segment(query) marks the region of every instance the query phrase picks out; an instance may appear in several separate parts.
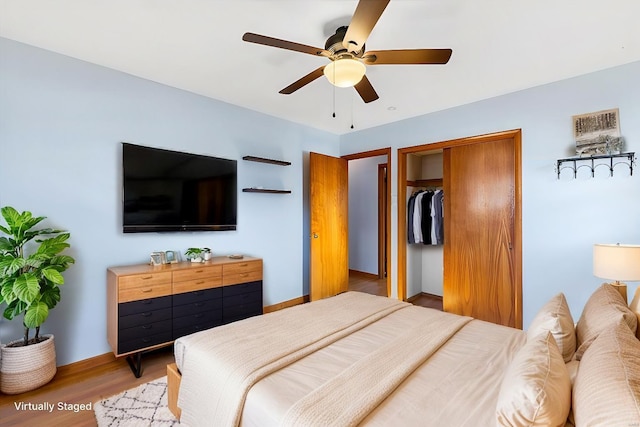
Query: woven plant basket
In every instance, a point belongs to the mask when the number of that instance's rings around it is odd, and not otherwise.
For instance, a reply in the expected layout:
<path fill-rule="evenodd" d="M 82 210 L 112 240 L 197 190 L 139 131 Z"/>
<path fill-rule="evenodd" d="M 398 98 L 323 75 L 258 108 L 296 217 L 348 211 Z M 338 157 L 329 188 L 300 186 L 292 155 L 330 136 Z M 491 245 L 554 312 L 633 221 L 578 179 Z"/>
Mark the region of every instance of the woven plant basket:
<path fill-rule="evenodd" d="M 54 340 L 54 335 L 42 335 L 49 338 L 44 341 L 26 346 L 12 347 L 7 346 L 21 340 L 14 341 L 6 345 L 0 347 L 1 354 L 0 363 L 0 391 L 6 394 L 18 394 L 35 389 L 51 381 L 56 373 L 56 358 Z"/>

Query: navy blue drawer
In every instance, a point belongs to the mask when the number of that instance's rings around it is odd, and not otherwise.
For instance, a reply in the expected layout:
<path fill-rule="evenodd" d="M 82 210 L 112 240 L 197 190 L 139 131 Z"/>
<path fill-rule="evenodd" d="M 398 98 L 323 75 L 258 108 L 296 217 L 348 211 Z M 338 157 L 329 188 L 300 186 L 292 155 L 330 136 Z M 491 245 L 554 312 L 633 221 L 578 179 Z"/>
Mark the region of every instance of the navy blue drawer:
<path fill-rule="evenodd" d="M 168 295 L 168 296 L 141 300 L 118 304 L 118 314 L 120 318 L 124 316 L 157 310 L 165 308 L 170 308 L 172 305 L 172 296 Z"/>
<path fill-rule="evenodd" d="M 230 307 L 243 304 L 258 303 L 262 306 L 262 293 L 261 289 L 255 292 L 251 292 L 229 296 L 225 296 L 223 300 L 223 306 L 225 310 Z"/>
<path fill-rule="evenodd" d="M 254 303 L 242 304 L 223 308 L 223 323 L 228 323 L 250 317 L 263 314 L 263 310 L 262 303 L 252 302 Z"/>
<path fill-rule="evenodd" d="M 120 353 L 125 353 L 134 351 L 146 348 L 152 346 L 169 342 L 172 340 L 172 334 L 170 330 L 157 333 L 152 335 L 142 336 L 126 341 L 119 338 L 118 351 Z"/>
<path fill-rule="evenodd" d="M 180 317 L 173 320 L 173 338 L 174 340 L 186 335 L 212 328 L 222 324 L 222 311 L 215 311 L 217 312 L 201 313 L 195 314 L 191 316 Z"/>
<path fill-rule="evenodd" d="M 181 317 L 174 318 L 173 323 L 173 327 L 174 331 L 192 325 L 203 323 L 209 323 L 213 322 L 218 324 L 222 322 L 222 310 L 214 311 L 193 314 Z"/>
<path fill-rule="evenodd" d="M 189 315 L 194 314 L 206 312 L 221 312 L 222 308 L 222 299 L 215 299 L 213 300 L 208 300 L 196 302 L 179 306 L 174 306 L 173 311 L 173 317 L 175 318 Z"/>
<path fill-rule="evenodd" d="M 168 320 L 140 325 L 130 328 L 124 329 L 120 329 L 118 335 L 119 342 L 124 342 L 140 338 L 167 332 L 169 332 L 169 337 L 171 336 L 172 326 L 172 320 L 168 318 Z"/>
<path fill-rule="evenodd" d="M 118 325 L 120 330 L 148 324 L 171 319 L 172 315 L 172 307 L 138 313 L 120 317 L 118 321 Z"/>
<path fill-rule="evenodd" d="M 193 303 L 198 302 L 204 300 L 217 299 L 222 298 L 222 288 L 220 287 L 210 289 L 194 291 L 185 293 L 177 294 L 173 296 L 173 304 L 174 306 Z"/>
<path fill-rule="evenodd" d="M 226 300 L 228 297 L 240 294 L 253 292 L 262 291 L 262 281 L 257 281 L 253 282 L 245 283 L 233 285 L 223 287 L 223 296 Z"/>
<path fill-rule="evenodd" d="M 208 323 L 198 324 L 185 327 L 180 329 L 174 330 L 174 340 L 184 336 L 204 330 L 210 329 L 214 327 L 218 326 L 222 324 L 221 322 L 210 322 Z"/>

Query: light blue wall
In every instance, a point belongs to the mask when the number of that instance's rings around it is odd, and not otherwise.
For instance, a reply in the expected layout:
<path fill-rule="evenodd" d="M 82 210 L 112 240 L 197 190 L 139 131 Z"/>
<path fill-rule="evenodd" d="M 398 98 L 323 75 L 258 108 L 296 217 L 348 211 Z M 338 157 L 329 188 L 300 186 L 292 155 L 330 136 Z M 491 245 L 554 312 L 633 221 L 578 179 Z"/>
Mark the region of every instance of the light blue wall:
<path fill-rule="evenodd" d="M 110 351 L 106 341 L 105 269 L 109 266 L 147 261 L 148 252 L 169 249 L 184 251 L 188 246 L 209 246 L 218 254 L 241 252 L 264 258 L 265 304 L 272 304 L 308 294 L 308 172 L 306 167 L 309 150 L 331 155 L 347 154 L 392 146 L 392 170 L 397 170 L 397 148 L 517 128 L 523 129 L 523 255 L 524 319 L 526 327 L 539 307 L 556 292 L 565 291 L 576 320 L 589 294 L 602 281 L 592 276 L 591 249 L 595 242 L 640 243 L 640 180 L 618 168 L 614 178 L 601 177 L 557 180 L 554 171 L 555 159 L 569 155 L 572 147 L 571 115 L 618 107 L 627 151 L 640 151 L 640 62 L 492 99 L 338 137 L 306 127 L 0 38 L 0 203 L 50 217 L 45 224 L 71 231 L 72 254 L 78 261 L 67 273 L 61 302 L 42 329 L 56 335 L 59 366 Z M 292 189 L 292 195 L 239 194 L 238 232 L 225 232 L 122 235 L 121 228 L 120 141 L 229 158 L 238 160 L 239 187 L 262 186 Z M 397 280 L 397 177 L 392 175 L 392 280 L 394 292 Z M 239 159 L 247 154 L 289 160 L 293 165 L 284 167 L 245 162 Z M 0 341 L 5 342 L 20 336 L 20 324 L 0 319 Z"/>
<path fill-rule="evenodd" d="M 592 276 L 592 244 L 597 243 L 640 243 L 640 169 L 632 177 L 622 168 L 618 167 L 613 178 L 607 177 L 603 168 L 595 179 L 584 173 L 577 180 L 565 179 L 558 180 L 554 171 L 555 160 L 570 155 L 574 146 L 571 116 L 611 108 L 620 108 L 621 131 L 626 140 L 626 151 L 640 151 L 640 61 L 626 65 L 498 97 L 475 103 L 344 135 L 341 140 L 342 155 L 390 146 L 394 148 L 392 155 L 392 170 L 397 170 L 397 148 L 407 147 L 518 128 L 522 129 L 523 287 L 523 311 L 525 328 L 548 298 L 561 291 L 565 293 L 576 321 L 589 295 L 603 280 Z M 392 287 L 395 293 L 397 282 L 397 176 L 392 176 Z M 630 283 L 629 294 L 633 296 L 637 283 Z"/>
<path fill-rule="evenodd" d="M 56 334 L 58 364 L 63 365 L 110 351 L 106 339 L 106 270 L 108 266 L 147 262 L 149 252 L 160 250 L 184 250 L 191 246 L 208 246 L 217 254 L 243 253 L 264 258 L 264 304 L 269 305 L 308 294 L 308 276 L 304 261 L 308 256 L 308 228 L 304 166 L 309 150 L 338 156 L 338 136 L 134 77 L 129 75 L 0 38 L 0 203 L 48 217 L 46 225 L 70 230 L 72 236 L 70 253 L 78 261 L 67 273 L 61 302 L 43 326 L 43 332 Z M 238 230 L 226 232 L 123 234 L 121 220 L 121 141 L 238 160 L 238 188 L 257 186 L 291 189 L 291 195 L 238 193 Z M 21 336 L 20 322 L 0 319 L 0 341 L 5 342 Z M 245 154 L 291 161 L 292 165 L 283 167 L 240 160 Z"/>
<path fill-rule="evenodd" d="M 349 269 L 378 275 L 378 165 L 387 161 L 387 155 L 352 160 L 348 161 L 349 185 L 349 204 L 348 208 L 349 216 Z"/>

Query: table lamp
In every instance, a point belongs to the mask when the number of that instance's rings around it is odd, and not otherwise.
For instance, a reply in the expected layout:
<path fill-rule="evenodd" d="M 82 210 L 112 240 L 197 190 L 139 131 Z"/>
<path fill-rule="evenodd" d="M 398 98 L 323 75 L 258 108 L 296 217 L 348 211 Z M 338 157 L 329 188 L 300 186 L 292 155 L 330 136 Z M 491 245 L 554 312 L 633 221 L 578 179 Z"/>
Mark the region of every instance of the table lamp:
<path fill-rule="evenodd" d="M 627 303 L 627 289 L 626 284 L 622 281 L 640 281 L 640 245 L 602 244 L 595 244 L 593 250 L 593 274 L 597 277 L 614 281 L 611 285 L 615 286 Z"/>

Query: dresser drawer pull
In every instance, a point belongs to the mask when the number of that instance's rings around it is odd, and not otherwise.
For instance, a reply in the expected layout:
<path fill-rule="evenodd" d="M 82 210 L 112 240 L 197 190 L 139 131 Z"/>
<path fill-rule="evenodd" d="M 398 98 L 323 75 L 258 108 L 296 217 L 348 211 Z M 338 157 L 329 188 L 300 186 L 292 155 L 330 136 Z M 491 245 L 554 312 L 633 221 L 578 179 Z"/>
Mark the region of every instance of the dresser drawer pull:
<path fill-rule="evenodd" d="M 205 281 L 199 281 L 195 283 L 198 285 L 200 285 L 205 283 Z"/>
<path fill-rule="evenodd" d="M 142 340 L 141 341 L 145 343 L 147 343 L 151 342 L 151 339 L 147 338 L 142 338 Z"/>
<path fill-rule="evenodd" d="M 149 288 L 149 289 L 142 290 L 141 292 L 144 293 L 149 293 L 153 291 L 153 288 Z"/>
<path fill-rule="evenodd" d="M 152 278 L 154 276 L 144 276 L 146 277 L 141 277 L 142 280 L 148 280 Z"/>
<path fill-rule="evenodd" d="M 196 302 L 198 303 L 194 303 L 194 306 L 197 307 L 201 307 L 205 304 L 201 302 Z"/>
<path fill-rule="evenodd" d="M 153 325 L 143 325 L 142 328 L 146 330 L 152 329 Z"/>
<path fill-rule="evenodd" d="M 153 300 L 149 299 L 145 299 L 147 300 L 142 300 L 141 303 L 147 305 L 152 304 Z"/>
<path fill-rule="evenodd" d="M 194 272 L 198 273 L 202 273 L 205 271 L 203 270 L 197 270 Z"/>
<path fill-rule="evenodd" d="M 152 316 L 152 313 L 150 312 L 147 312 L 140 314 L 144 317 L 148 317 Z"/>
<path fill-rule="evenodd" d="M 202 291 L 195 291 L 193 294 L 196 296 L 200 296 L 204 295 L 204 292 Z"/>
<path fill-rule="evenodd" d="M 205 315 L 201 313 L 197 314 L 196 313 L 193 317 L 197 319 L 201 318 Z"/>
<path fill-rule="evenodd" d="M 242 264 L 239 264 L 240 267 L 246 267 L 249 265 L 246 263 Z"/>

